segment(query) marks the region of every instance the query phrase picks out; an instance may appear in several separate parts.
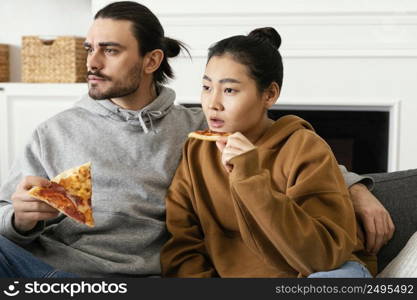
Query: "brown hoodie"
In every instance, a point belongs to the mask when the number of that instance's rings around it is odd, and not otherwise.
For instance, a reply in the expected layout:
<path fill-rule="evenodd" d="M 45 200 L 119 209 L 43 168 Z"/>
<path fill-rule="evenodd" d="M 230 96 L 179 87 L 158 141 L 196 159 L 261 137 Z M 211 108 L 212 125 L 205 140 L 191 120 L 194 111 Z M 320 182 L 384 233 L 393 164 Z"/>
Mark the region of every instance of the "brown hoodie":
<path fill-rule="evenodd" d="M 188 140 L 184 148 L 183 157 L 167 195 L 167 226 L 172 236 L 161 251 L 162 276 L 176 277 L 304 277 L 314 272 L 328 270 L 339 267 L 348 260 L 360 261 L 354 252 L 363 249 L 363 244 L 357 237 L 357 227 L 353 209 L 343 178 L 330 148 L 314 131 L 309 123 L 295 116 L 285 116 L 276 121 L 256 143 L 256 149 L 232 158 L 233 172 L 227 173 L 221 162 L 221 154 L 214 143 L 192 139 Z"/>

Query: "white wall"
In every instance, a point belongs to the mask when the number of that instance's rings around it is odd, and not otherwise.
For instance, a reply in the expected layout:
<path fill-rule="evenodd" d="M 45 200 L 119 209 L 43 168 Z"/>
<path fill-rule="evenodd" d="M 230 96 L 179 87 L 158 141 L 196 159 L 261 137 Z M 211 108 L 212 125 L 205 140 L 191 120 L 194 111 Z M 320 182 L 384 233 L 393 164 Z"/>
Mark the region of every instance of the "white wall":
<path fill-rule="evenodd" d="M 21 37 L 25 35 L 35 35 L 56 36 L 60 35 L 79 36 L 85 36 L 91 20 L 91 0 L 0 0 L 0 43 L 11 45 L 10 67 L 11 69 L 11 81 L 16 82 L 21 81 L 21 62 L 20 57 Z"/>
<path fill-rule="evenodd" d="M 285 72 L 283 90 L 279 101 L 284 104 L 307 103 L 314 105 L 323 102 L 344 105 L 355 103 L 359 105 L 392 103 L 390 110 L 396 114 L 393 118 L 393 127 L 390 133 L 390 140 L 395 143 L 390 151 L 393 156 L 390 170 L 417 168 L 417 139 L 415 133 L 417 129 L 417 31 L 417 0 L 279 0 L 233 1 L 216 0 L 204 1 L 178 0 L 174 1 L 152 0 L 142 0 L 160 19 L 168 36 L 180 39 L 190 45 L 193 61 L 183 57 L 172 61 L 178 79 L 171 83 L 181 101 L 193 102 L 198 101 L 202 72 L 205 64 L 207 47 L 213 42 L 231 35 L 248 33 L 251 29 L 262 26 L 274 26 L 280 33 L 283 40 L 281 51 L 284 61 Z M 93 12 L 113 1 L 105 0 L 92 0 Z"/>

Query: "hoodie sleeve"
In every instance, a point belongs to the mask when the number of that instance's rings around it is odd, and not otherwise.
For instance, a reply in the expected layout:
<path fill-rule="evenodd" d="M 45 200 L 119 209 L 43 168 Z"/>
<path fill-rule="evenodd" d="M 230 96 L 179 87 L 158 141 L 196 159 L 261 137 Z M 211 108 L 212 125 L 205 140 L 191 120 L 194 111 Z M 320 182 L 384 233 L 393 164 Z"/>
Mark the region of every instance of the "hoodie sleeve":
<path fill-rule="evenodd" d="M 42 166 L 41 159 L 41 149 L 38 131 L 35 131 L 30 142 L 26 145 L 22 154 L 17 158 L 13 164 L 8 177 L 0 188 L 0 234 L 18 244 L 22 245 L 29 244 L 43 232 L 45 226 L 45 222 L 39 222 L 33 230 L 24 235 L 20 233 L 14 228 L 13 223 L 14 212 L 11 198 L 22 178 L 27 175 L 33 175 L 47 177 L 46 173 Z"/>
<path fill-rule="evenodd" d="M 188 141 L 184 148 L 182 160 L 177 170 L 167 194 L 166 201 L 166 222 L 168 230 L 171 234 L 171 238 L 164 246 L 161 252 L 161 257 L 162 275 L 165 277 L 218 277 L 207 252 L 204 241 L 204 236 L 199 219 L 194 209 L 192 201 L 192 189 L 188 163 L 186 156 Z"/>
<path fill-rule="evenodd" d="M 352 172 L 349 172 L 345 166 L 339 164 L 339 168 L 344 178 L 347 188 L 349 188 L 353 185 L 359 183 L 361 183 L 365 185 L 368 189 L 368 190 L 372 191 L 374 187 L 374 181 L 373 177 L 360 175 Z"/>
<path fill-rule="evenodd" d="M 280 152 L 280 159 L 272 162 L 267 169 L 260 166 L 257 148 L 232 159 L 233 170 L 229 178 L 231 187 L 232 198 L 242 237 L 245 243 L 267 263 L 272 265 L 283 258 L 304 277 L 314 272 L 336 268 L 349 259 L 356 244 L 356 223 L 352 206 L 341 174 L 336 161 L 328 145 L 319 137 L 309 130 L 299 130 L 293 134 L 286 144 L 287 149 Z M 273 181 L 271 172 L 276 172 L 275 176 L 285 176 L 287 181 L 286 191 L 279 191 Z"/>

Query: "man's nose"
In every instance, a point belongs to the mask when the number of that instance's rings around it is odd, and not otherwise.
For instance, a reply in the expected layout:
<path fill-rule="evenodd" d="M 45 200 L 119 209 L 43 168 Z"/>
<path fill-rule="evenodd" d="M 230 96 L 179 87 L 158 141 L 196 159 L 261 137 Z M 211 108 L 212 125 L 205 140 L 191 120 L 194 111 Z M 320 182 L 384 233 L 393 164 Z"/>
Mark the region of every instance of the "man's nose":
<path fill-rule="evenodd" d="M 86 63 L 87 67 L 87 70 L 101 70 L 103 67 L 103 62 L 100 53 L 97 51 L 92 51 L 88 54 Z"/>

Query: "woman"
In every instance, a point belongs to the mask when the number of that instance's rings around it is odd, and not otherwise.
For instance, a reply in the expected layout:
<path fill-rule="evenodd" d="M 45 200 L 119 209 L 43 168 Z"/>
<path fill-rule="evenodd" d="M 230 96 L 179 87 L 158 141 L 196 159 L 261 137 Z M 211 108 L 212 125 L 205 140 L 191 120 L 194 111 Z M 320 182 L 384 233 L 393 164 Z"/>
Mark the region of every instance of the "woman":
<path fill-rule="evenodd" d="M 357 237 L 357 227 L 351 202 L 336 161 L 329 147 L 314 131 L 309 123 L 295 116 L 285 116 L 275 122 L 267 117 L 267 111 L 278 99 L 282 85 L 283 71 L 282 60 L 278 50 L 282 40 L 274 28 L 261 28 L 253 31 L 247 36 L 234 36 L 220 41 L 210 48 L 205 72 L 201 97 L 202 105 L 210 130 L 232 134 L 227 137 L 221 137 L 214 143 L 190 138 L 185 145 L 182 161 L 176 173 L 166 199 L 167 207 L 167 226 L 172 236 L 162 250 L 161 261 L 164 276 L 186 277 L 371 277 L 364 263 L 356 254 L 363 249 L 363 244 Z"/>

